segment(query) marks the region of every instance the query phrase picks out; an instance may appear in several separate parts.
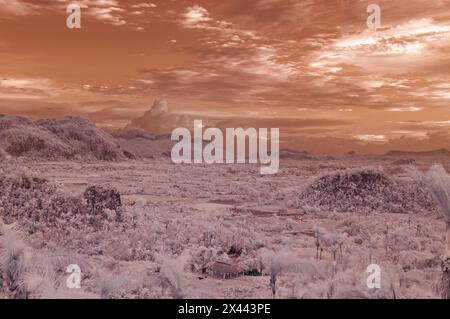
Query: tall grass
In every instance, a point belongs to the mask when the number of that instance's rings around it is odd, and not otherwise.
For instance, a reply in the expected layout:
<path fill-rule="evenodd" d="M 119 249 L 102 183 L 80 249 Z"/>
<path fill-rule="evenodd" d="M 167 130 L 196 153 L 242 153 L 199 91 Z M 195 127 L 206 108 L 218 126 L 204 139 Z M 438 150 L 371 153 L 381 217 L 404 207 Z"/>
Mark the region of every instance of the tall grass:
<path fill-rule="evenodd" d="M 434 164 L 426 173 L 422 173 L 415 169 L 410 169 L 410 172 L 415 176 L 421 179 L 431 192 L 436 200 L 446 224 L 446 235 L 443 259 L 442 264 L 442 276 L 439 290 L 440 290 L 442 297 L 446 299 L 450 299 L 450 175 L 448 175 L 444 167 L 440 164 Z"/>
<path fill-rule="evenodd" d="M 22 298 L 26 297 L 26 292 L 24 288 L 23 282 L 26 269 L 26 261 L 24 247 L 14 233 L 5 227 L 2 227 L 0 239 L 0 266 L 3 278 L 10 293 L 11 293 L 17 298 Z"/>

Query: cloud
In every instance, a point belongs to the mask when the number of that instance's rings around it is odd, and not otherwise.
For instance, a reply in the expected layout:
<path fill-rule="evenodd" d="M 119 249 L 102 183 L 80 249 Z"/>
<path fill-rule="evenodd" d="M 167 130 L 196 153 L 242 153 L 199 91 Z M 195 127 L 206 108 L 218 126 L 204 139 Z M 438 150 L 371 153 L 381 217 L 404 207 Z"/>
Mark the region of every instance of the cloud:
<path fill-rule="evenodd" d="M 71 46 L 61 38 L 61 57 L 58 50 L 52 50 L 55 61 L 46 60 L 48 65 L 40 65 L 41 78 L 55 73 L 55 62 L 66 67 L 52 82 L 5 82 L 0 89 L 0 96 L 13 102 L 22 99 L 35 106 L 46 99 L 52 105 L 51 86 L 65 106 L 75 90 L 79 102 L 71 104 L 74 110 L 87 115 L 89 107 L 96 111 L 89 114 L 103 123 L 109 118 L 115 125 L 121 112 L 126 120 L 141 115 L 149 98 L 159 97 L 169 99 L 181 113 L 169 110 L 168 115 L 190 114 L 218 122 L 228 119 L 235 124 L 281 126 L 284 136 L 291 136 L 303 141 L 317 137 L 336 137 L 335 144 L 324 141 L 323 147 L 333 149 L 346 146 L 369 150 L 364 145 L 373 143 L 376 150 L 402 136 L 411 139 L 426 139 L 428 133 L 447 129 L 450 76 L 450 21 L 447 1 L 378 0 L 382 13 L 382 27 L 375 31 L 366 29 L 367 2 L 346 0 L 260 0 L 248 1 L 232 0 L 215 2 L 187 0 L 173 1 L 80 0 L 86 18 L 114 26 L 123 26 L 120 31 L 91 23 L 93 32 L 89 41 L 80 43 L 89 55 L 70 56 L 72 63 L 67 63 L 62 56 Z M 43 61 L 40 43 L 29 51 L 22 48 L 34 42 L 24 36 L 16 39 L 6 36 L 5 61 L 12 60 L 5 73 L 12 80 L 27 80 L 22 74 L 30 74 L 30 63 L 21 67 L 19 61 Z M 19 23 L 25 14 L 55 13 L 66 15 L 64 8 L 71 0 L 16 0 L 8 2 L 1 8 L 4 25 Z M 102 48 L 115 50 L 105 57 L 105 50 L 97 50 L 97 41 L 104 41 Z M 90 63 L 88 72 L 80 72 L 79 67 L 88 58 Z M 89 106 L 81 104 L 87 100 L 100 102 Z M 103 106 L 101 100 L 112 101 Z M 261 121 L 250 121 L 249 116 Z M 12 9 L 11 2 L 19 5 Z M 75 36 L 70 41 L 78 42 Z M 106 33 L 110 39 L 102 38 Z"/>
<path fill-rule="evenodd" d="M 386 142 L 387 140 L 386 136 L 382 135 L 366 134 L 359 134 L 354 136 L 356 139 L 367 142 Z"/>
<path fill-rule="evenodd" d="M 125 10 L 119 7 L 111 6 L 109 7 L 95 7 L 89 8 L 89 14 L 95 17 L 96 19 L 110 23 L 116 26 L 121 26 L 126 24 L 127 23 L 119 13 L 124 12 Z"/>
<path fill-rule="evenodd" d="M 207 26 L 207 22 L 209 22 L 212 20 L 209 16 L 209 11 L 204 8 L 198 5 L 194 5 L 194 6 L 188 8 L 186 12 L 184 13 L 182 23 L 185 27 L 192 28 L 206 28 Z"/>
<path fill-rule="evenodd" d="M 359 154 L 384 154 L 391 150 L 398 150 L 410 152 L 437 150 L 450 145 L 450 134 L 445 131 L 436 131 L 438 132 L 422 134 L 419 139 L 417 136 L 408 137 L 407 135 L 394 138 L 375 137 L 375 141 L 369 141 L 374 137 L 368 136 L 350 138 L 344 137 L 328 136 L 324 137 L 319 135 L 311 136 L 297 136 L 289 141 L 285 141 L 285 144 L 280 145 L 281 148 L 288 146 L 297 149 L 305 150 L 314 154 L 344 154 L 350 151 L 354 151 Z"/>
<path fill-rule="evenodd" d="M 450 39 L 450 24 L 436 22 L 431 18 L 422 18 L 424 19 L 410 20 L 397 26 L 387 27 L 382 30 L 374 31 L 366 29 L 358 34 L 345 35 L 325 46 L 321 50 L 313 60 L 313 64 L 326 68 L 345 63 L 352 64 L 369 71 L 389 73 L 404 73 L 417 71 L 422 72 L 430 68 L 430 61 L 440 62 L 440 48 L 449 47 Z"/>
<path fill-rule="evenodd" d="M 416 112 L 422 110 L 422 108 L 413 106 L 408 106 L 410 107 L 400 107 L 388 108 L 387 111 L 392 112 Z"/>
<path fill-rule="evenodd" d="M 193 120 L 189 120 L 188 116 L 182 114 L 178 114 L 172 111 L 169 107 L 167 101 L 163 100 L 155 100 L 151 108 L 147 111 L 141 116 L 131 121 L 127 126 L 127 128 L 136 128 L 146 130 L 153 133 L 158 134 L 165 134 L 170 133 L 174 128 L 182 127 L 191 128 L 193 124 Z"/>
<path fill-rule="evenodd" d="M 19 0 L 0 0 L 0 12 L 1 12 L 15 16 L 24 16 L 35 13 L 38 6 L 31 3 Z"/>
<path fill-rule="evenodd" d="M 144 3 L 146 2 L 143 3 L 135 4 L 130 7 L 135 8 L 156 8 L 157 6 L 156 4 L 152 3 Z"/>
<path fill-rule="evenodd" d="M 0 80 L 0 98 L 15 99 L 41 99 L 46 98 L 57 95 L 57 88 L 53 84 L 51 80 L 43 78 L 4 78 Z"/>
<path fill-rule="evenodd" d="M 0 12 L 4 12 L 13 16 L 23 16 L 43 13 L 46 11 L 61 12 L 61 14 L 66 14 L 65 10 L 68 5 L 74 3 L 78 3 L 82 9 L 82 14 L 87 11 L 87 15 L 101 21 L 117 26 L 121 26 L 127 23 L 124 18 L 125 10 L 118 0 L 77 0 L 79 1 L 63 0 L 54 1 L 50 0 L 0 0 Z"/>

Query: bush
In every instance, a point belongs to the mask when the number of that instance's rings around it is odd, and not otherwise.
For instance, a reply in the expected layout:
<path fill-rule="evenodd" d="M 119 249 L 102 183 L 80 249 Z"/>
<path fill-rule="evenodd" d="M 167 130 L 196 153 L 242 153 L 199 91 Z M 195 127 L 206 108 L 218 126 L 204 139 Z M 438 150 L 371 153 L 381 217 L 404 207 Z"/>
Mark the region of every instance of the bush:
<path fill-rule="evenodd" d="M 380 169 L 376 168 L 365 168 L 361 169 L 352 169 L 342 170 L 321 176 L 308 186 L 300 195 L 300 201 L 303 205 L 320 207 L 324 210 L 328 210 L 342 212 L 387 212 L 402 213 L 435 210 L 435 204 L 430 193 L 422 188 L 419 183 L 414 181 L 396 180 L 392 179 Z"/>
<path fill-rule="evenodd" d="M 75 229 L 82 230 L 99 230 L 107 221 L 106 211 L 109 209 L 115 213 L 115 221 L 122 220 L 121 203 L 120 195 L 116 190 L 93 186 L 89 187 L 84 194 L 85 203 L 81 197 L 67 196 L 45 180 L 35 177 L 30 177 L 23 174 L 6 174 L 0 170 L 0 215 L 8 225 L 16 221 L 28 234 L 41 233 L 52 233 L 52 238 L 57 239 L 59 235 L 67 239 L 67 235 Z"/>
<path fill-rule="evenodd" d="M 96 215 L 100 214 L 103 218 L 108 218 L 104 210 L 109 209 L 116 213 L 116 220 L 118 221 L 122 220 L 121 211 L 122 204 L 121 197 L 118 191 L 114 189 L 110 188 L 108 189 L 103 187 L 95 186 L 90 186 L 84 191 L 83 197 L 86 201 L 88 206 L 91 213 L 92 214 Z"/>

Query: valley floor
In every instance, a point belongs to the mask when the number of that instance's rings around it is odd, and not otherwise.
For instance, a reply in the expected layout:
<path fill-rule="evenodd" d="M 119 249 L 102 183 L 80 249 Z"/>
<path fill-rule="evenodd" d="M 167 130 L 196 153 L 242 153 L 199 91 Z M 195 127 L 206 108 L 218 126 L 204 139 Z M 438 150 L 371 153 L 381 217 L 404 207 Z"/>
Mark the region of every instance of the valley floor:
<path fill-rule="evenodd" d="M 271 298 L 274 291 L 276 298 L 438 298 L 437 286 L 440 272 L 440 256 L 443 248 L 445 223 L 435 211 L 407 212 L 377 211 L 345 212 L 304 205 L 299 199 L 301 193 L 320 176 L 342 170 L 375 167 L 394 179 L 408 178 L 402 165 L 410 162 L 402 158 L 376 156 L 370 157 L 333 157 L 298 160 L 282 160 L 279 174 L 261 176 L 257 165 L 175 165 L 167 158 L 112 163 L 104 162 L 43 162 L 19 161 L 4 168 L 4 172 L 22 174 L 44 178 L 68 196 L 80 197 L 88 186 L 95 185 L 116 189 L 120 193 L 124 220 L 120 222 L 110 218 L 95 229 L 72 228 L 68 225 L 39 226 L 31 232 L 22 227 L 21 221 L 4 225 L 0 244 L 19 247 L 28 256 L 23 266 L 27 268 L 24 287 L 27 297 L 98 298 Z M 65 268 L 70 264 L 79 264 L 82 274 L 81 289 L 67 289 Z M 381 266 L 381 288 L 373 289 L 367 288 L 367 268 L 371 263 Z M 440 162 L 449 170 L 449 157 L 437 158 L 424 157 L 415 159 L 415 167 L 426 169 L 434 162 Z M 21 296 L 18 292 L 6 288 L 5 278 L 0 296 L 11 298 Z M 49 268 L 55 275 L 48 276 Z"/>

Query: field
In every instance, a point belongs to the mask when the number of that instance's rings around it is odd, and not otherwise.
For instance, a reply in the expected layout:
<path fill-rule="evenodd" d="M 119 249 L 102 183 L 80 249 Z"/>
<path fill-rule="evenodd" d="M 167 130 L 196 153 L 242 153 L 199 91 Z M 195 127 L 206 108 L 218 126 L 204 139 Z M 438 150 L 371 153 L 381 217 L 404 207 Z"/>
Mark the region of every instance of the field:
<path fill-rule="evenodd" d="M 422 184 L 412 178 L 406 168 L 412 164 L 420 169 L 427 169 L 433 162 L 441 162 L 448 170 L 450 163 L 448 156 L 361 156 L 351 155 L 336 157 L 281 158 L 280 172 L 276 175 L 259 175 L 259 166 L 242 164 L 237 165 L 174 165 L 168 157 L 158 156 L 152 159 L 111 162 L 93 161 L 33 161 L 22 158 L 2 162 L 2 211 L 4 223 L 0 243 L 3 247 L 2 260 L 14 260 L 14 265 L 3 268 L 1 297 L 10 298 L 273 298 L 437 298 L 445 228 L 433 198 Z M 82 278 L 80 289 L 68 289 L 66 267 L 72 264 L 80 265 Z M 366 269 L 371 263 L 381 266 L 381 287 L 368 289 Z"/>

